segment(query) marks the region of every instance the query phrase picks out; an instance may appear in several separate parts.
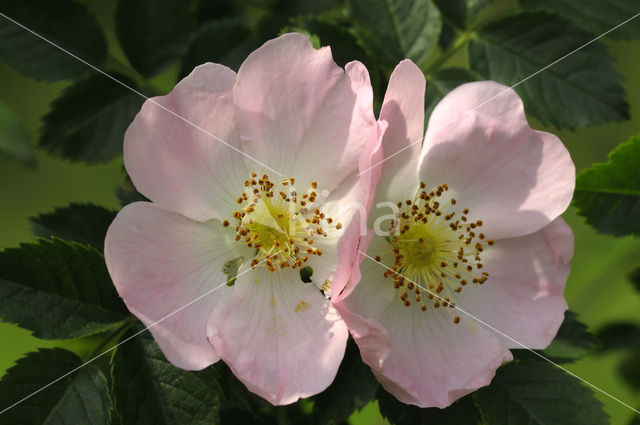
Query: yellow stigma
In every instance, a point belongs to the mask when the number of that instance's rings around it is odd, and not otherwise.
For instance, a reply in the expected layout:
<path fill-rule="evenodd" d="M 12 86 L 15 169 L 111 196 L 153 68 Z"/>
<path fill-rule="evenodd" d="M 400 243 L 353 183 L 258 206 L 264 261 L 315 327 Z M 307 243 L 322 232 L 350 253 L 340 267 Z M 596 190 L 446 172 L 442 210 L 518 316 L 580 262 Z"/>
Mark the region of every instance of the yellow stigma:
<path fill-rule="evenodd" d="M 407 200 L 397 204 L 399 211 L 390 224 L 390 241 L 394 260 L 390 270 L 385 271 L 384 276 L 390 277 L 401 301 L 406 306 L 417 305 L 425 312 L 430 305 L 434 308 L 446 307 L 455 308 L 454 293 L 460 293 L 467 284 L 482 284 L 487 281 L 489 274 L 482 270 L 481 254 L 487 245 L 493 245 L 493 241 L 485 240 L 485 235 L 479 231 L 483 224 L 481 220 L 472 222 L 468 219 L 469 209 L 456 209 L 457 201 L 445 194 L 449 189 L 446 183 L 430 191 L 425 190 L 426 184 L 422 182 L 413 200 Z M 454 316 L 454 323 L 460 323 L 460 316 Z M 375 259 L 381 261 L 380 256 Z"/>
<path fill-rule="evenodd" d="M 256 173 L 251 173 L 251 178 L 244 182 L 245 189 L 237 199 L 239 210 L 232 212 L 235 221 L 236 241 L 256 250 L 256 254 L 251 263 L 251 268 L 263 262 L 270 271 L 286 268 L 302 268 L 312 255 L 322 256 L 322 251 L 313 244 L 319 238 L 325 238 L 330 228 L 340 229 L 341 225 L 332 218 L 325 216 L 316 205 L 318 199 L 317 182 L 311 182 L 309 188 L 301 195 L 294 190 L 295 178 L 291 178 L 273 183 L 266 174 L 259 178 Z M 226 228 L 232 224 L 226 219 L 223 224 Z"/>

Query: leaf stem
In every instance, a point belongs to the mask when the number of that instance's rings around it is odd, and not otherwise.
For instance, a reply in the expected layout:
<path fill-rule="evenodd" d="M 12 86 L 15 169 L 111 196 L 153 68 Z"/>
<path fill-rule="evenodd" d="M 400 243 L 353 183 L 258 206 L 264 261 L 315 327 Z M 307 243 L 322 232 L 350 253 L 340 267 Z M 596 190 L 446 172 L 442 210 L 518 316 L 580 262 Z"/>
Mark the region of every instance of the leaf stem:
<path fill-rule="evenodd" d="M 136 317 L 131 316 L 124 320 L 122 324 L 107 336 L 88 356 L 87 360 L 92 358 L 102 353 L 106 347 L 110 345 L 111 343 L 125 332 L 134 325 L 137 321 Z"/>
<path fill-rule="evenodd" d="M 111 55 L 107 56 L 106 64 L 107 70 L 115 72 L 118 74 L 126 77 L 135 83 L 142 91 L 147 96 L 153 96 L 165 94 L 163 91 L 151 83 L 146 78 L 129 66 L 125 64 L 115 57 Z"/>
<path fill-rule="evenodd" d="M 425 74 L 430 74 L 436 71 L 450 59 L 460 50 L 465 47 L 469 40 L 475 36 L 475 33 L 466 32 L 462 32 L 458 37 L 452 45 L 445 51 L 440 55 L 435 58 L 432 62 L 425 64 L 422 69 Z"/>

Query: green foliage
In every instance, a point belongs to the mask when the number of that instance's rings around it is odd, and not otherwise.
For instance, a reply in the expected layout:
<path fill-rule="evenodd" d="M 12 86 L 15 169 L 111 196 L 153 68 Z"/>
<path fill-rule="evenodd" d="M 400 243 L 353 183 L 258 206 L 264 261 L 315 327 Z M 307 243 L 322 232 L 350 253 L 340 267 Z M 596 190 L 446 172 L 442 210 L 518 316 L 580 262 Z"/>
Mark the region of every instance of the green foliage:
<path fill-rule="evenodd" d="M 334 423 L 339 423 L 348 419 L 354 411 L 362 409 L 368 402 L 374 398 L 378 384 L 369 367 L 363 363 L 357 346 L 353 340 L 349 339 L 345 355 L 335 379 L 328 389 L 322 393 L 312 398 L 314 403 L 312 415 L 312 423 L 319 425 Z"/>
<path fill-rule="evenodd" d="M 603 351 L 623 349 L 640 349 L 640 326 L 634 323 L 626 322 L 616 322 L 608 324 L 598 331 L 597 335 L 602 344 Z"/>
<path fill-rule="evenodd" d="M 631 387 L 636 391 L 640 391 L 640 349 L 636 349 L 633 353 L 625 358 L 621 363 L 619 367 L 619 371 L 620 375 L 627 383 Z"/>
<path fill-rule="evenodd" d="M 33 166 L 36 162 L 35 153 L 32 146 L 30 138 L 23 126 L 18 116 L 5 104 L 0 102 L 0 154 L 16 160 L 27 166 Z"/>
<path fill-rule="evenodd" d="M 104 331 L 127 317 L 127 311 L 110 280 L 103 257 L 97 250 L 74 243 L 70 244 L 56 239 L 52 241 L 43 240 L 36 244 L 22 244 L 20 248 L 7 249 L 0 254 L 0 316 L 3 321 L 14 323 L 33 332 L 36 337 L 46 339 L 75 338 Z"/>
<path fill-rule="evenodd" d="M 123 136 L 127 128 L 140 108 L 144 98 L 103 75 L 96 74 L 65 89 L 60 97 L 53 102 L 51 110 L 43 117 L 43 129 L 39 145 L 55 155 L 75 161 L 84 161 L 91 163 L 108 161 L 122 153 Z M 132 87 L 136 86 L 122 76 L 116 75 L 117 79 Z"/>
<path fill-rule="evenodd" d="M 635 269 L 629 274 L 629 278 L 636 290 L 640 292 L 640 267 L 639 267 Z"/>
<path fill-rule="evenodd" d="M 195 15 L 196 5 L 194 0 L 118 0 L 116 12 L 116 34 L 121 46 L 133 68 L 146 77 L 155 75 L 180 58 L 185 51 L 191 34 L 195 29 L 196 19 Z"/>
<path fill-rule="evenodd" d="M 55 237 L 70 242 L 77 242 L 84 245 L 91 246 L 102 252 L 107 229 L 115 217 L 116 213 L 103 207 L 90 204 L 77 204 L 73 203 L 66 207 L 57 208 L 51 213 L 38 215 L 29 219 L 34 235 L 44 238 L 50 238 Z"/>
<path fill-rule="evenodd" d="M 493 425 L 605 425 L 609 423 L 607 414 L 603 411 L 601 402 L 594 398 L 592 391 L 575 378 L 569 375 L 550 363 L 537 361 L 521 361 L 508 364 L 500 368 L 490 385 L 475 392 L 474 397 L 482 413 L 483 422 Z"/>
<path fill-rule="evenodd" d="M 475 20 L 478 15 L 491 4 L 492 0 L 434 0 L 435 4 L 437 5 L 445 19 L 449 21 L 453 24 L 462 29 L 468 28 Z"/>
<path fill-rule="evenodd" d="M 178 368 L 169 363 L 149 334 L 145 332 L 124 343 L 124 341 L 133 335 L 133 330 L 123 336 L 123 343 L 117 347 L 111 359 L 112 369 L 112 394 L 115 406 L 115 423 L 126 424 L 145 424 L 164 425 L 175 424 L 212 425 L 220 423 L 219 412 L 221 404 L 222 393 L 216 372 L 211 368 L 198 372 L 186 371 Z"/>
<path fill-rule="evenodd" d="M 566 311 L 564 320 L 556 336 L 550 345 L 543 351 L 543 355 L 557 362 L 571 362 L 582 358 L 596 351 L 599 346 L 598 340 L 587 330 L 587 326 L 578 320 L 577 315 L 571 311 Z"/>
<path fill-rule="evenodd" d="M 579 26 L 595 35 L 599 35 L 606 32 L 633 17 L 640 12 L 637 0 L 585 0 L 578 2 L 574 0 L 519 0 L 523 7 L 531 9 L 544 10 L 559 13 L 562 17 L 572 21 Z M 635 39 L 640 38 L 640 20 L 634 19 L 608 34 L 607 37 L 615 39 Z"/>
<path fill-rule="evenodd" d="M 376 394 L 381 415 L 393 425 L 474 425 L 480 423 L 480 414 L 471 396 L 461 398 L 445 409 L 433 408 L 419 408 L 415 406 L 406 405 L 400 402 L 393 396 L 380 387 Z"/>
<path fill-rule="evenodd" d="M 350 0 L 350 10 L 354 25 L 354 34 L 363 47 L 388 71 L 392 70 L 398 62 L 406 58 L 412 59 L 416 64 L 421 65 L 428 57 L 432 50 L 437 44 L 442 23 L 439 11 L 430 0 Z"/>
<path fill-rule="evenodd" d="M 107 45 L 99 25 L 84 5 L 72 0 L 49 0 L 45 1 L 35 0 L 0 0 L 0 9 L 3 14 L 72 54 L 93 65 L 99 67 L 104 63 L 107 51 Z M 80 77 L 89 73 L 91 69 L 86 65 L 8 19 L 0 16 L 0 59 L 26 76 L 40 80 L 49 81 Z"/>
<path fill-rule="evenodd" d="M 426 100 L 425 125 L 427 125 L 430 116 L 438 102 L 447 94 L 452 90 L 462 84 L 478 80 L 477 76 L 467 69 L 458 67 L 452 67 L 448 68 L 443 68 L 430 75 L 427 75 Z"/>
<path fill-rule="evenodd" d="M 551 124 L 559 128 L 575 128 L 629 119 L 629 113 L 620 76 L 614 67 L 614 62 L 605 45 L 598 41 L 582 47 L 578 53 L 558 62 L 528 80 L 530 76 L 592 40 L 593 36 L 555 15 L 544 13 L 521 13 L 490 22 L 479 30 L 476 37 L 471 40 L 468 51 L 471 69 L 485 78 L 512 85 L 523 82 L 515 88 L 524 101 L 526 111 L 545 124 Z"/>
<path fill-rule="evenodd" d="M 77 371 L 62 377 L 82 365 L 81 359 L 71 352 L 60 348 L 44 349 L 29 353 L 17 362 L 15 366 L 9 369 L 0 382 L 0 411 L 6 408 L 39 390 L 43 389 L 0 415 L 0 425 L 39 425 L 72 424 L 105 425 L 110 423 L 111 400 L 109 396 L 107 380 L 99 368 L 89 363 Z M 58 380 L 49 386 L 46 385 Z"/>
<path fill-rule="evenodd" d="M 600 232 L 621 236 L 629 234 L 640 236 L 640 174 L 638 170 L 640 163 L 640 136 L 635 136 L 628 141 L 619 145 L 614 151 L 609 154 L 609 162 L 596 164 L 578 174 L 573 202 L 579 209 L 579 214 L 586 217 L 586 221 Z"/>

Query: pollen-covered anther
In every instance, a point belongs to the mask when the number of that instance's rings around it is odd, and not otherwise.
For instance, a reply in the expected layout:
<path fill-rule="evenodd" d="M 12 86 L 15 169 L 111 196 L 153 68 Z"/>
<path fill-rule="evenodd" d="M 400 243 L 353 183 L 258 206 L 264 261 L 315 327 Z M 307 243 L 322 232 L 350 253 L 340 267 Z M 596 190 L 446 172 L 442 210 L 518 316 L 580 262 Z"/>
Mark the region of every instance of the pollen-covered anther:
<path fill-rule="evenodd" d="M 471 283 L 481 285 L 489 279 L 489 273 L 479 270 L 484 267 L 480 257 L 487 246 L 492 246 L 494 241 L 486 239 L 485 235 L 475 230 L 483 225 L 482 219 L 474 221 L 469 218 L 469 208 L 456 209 L 460 201 L 447 196 L 448 185 L 444 184 L 429 190 L 424 182 L 420 182 L 420 187 L 412 200 L 405 200 L 397 203 L 398 211 L 390 226 L 390 241 L 392 245 L 393 268 L 384 272 L 385 277 L 391 278 L 403 304 L 408 307 L 412 304 L 409 294 L 422 311 L 427 311 L 430 304 L 437 309 L 444 307 L 455 308 L 454 295 L 461 292 L 463 287 Z M 453 323 L 460 323 L 460 318 L 455 316 Z"/>
<path fill-rule="evenodd" d="M 321 256 L 323 251 L 312 246 L 317 239 L 327 237 L 329 231 L 343 227 L 332 217 L 328 217 L 317 204 L 318 196 L 317 192 L 318 183 L 313 181 L 305 192 L 300 195 L 294 188 L 296 180 L 292 177 L 274 183 L 266 173 L 260 177 L 255 173 L 251 173 L 251 177 L 244 182 L 243 191 L 237 199 L 240 208 L 232 214 L 235 221 L 236 241 L 256 250 L 256 255 L 249 265 L 253 268 L 263 263 L 270 272 L 289 267 L 300 268 L 309 260 L 310 256 Z M 222 224 L 227 228 L 231 224 L 229 220 L 224 220 Z"/>

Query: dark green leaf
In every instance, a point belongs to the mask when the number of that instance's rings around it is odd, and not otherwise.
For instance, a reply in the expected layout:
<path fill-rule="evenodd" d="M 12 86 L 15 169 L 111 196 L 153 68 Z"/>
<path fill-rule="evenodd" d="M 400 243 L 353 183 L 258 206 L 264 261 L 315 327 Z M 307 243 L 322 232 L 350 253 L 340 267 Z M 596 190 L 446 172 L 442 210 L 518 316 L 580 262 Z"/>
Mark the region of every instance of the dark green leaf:
<path fill-rule="evenodd" d="M 471 397 L 472 396 L 466 396 L 458 400 L 448 407 L 444 409 L 434 408 L 421 408 L 404 404 L 399 401 L 393 396 L 380 387 L 376 394 L 381 415 L 393 425 L 474 425 L 480 423 L 480 414 Z"/>
<path fill-rule="evenodd" d="M 425 126 L 433 110 L 439 101 L 449 92 L 462 84 L 475 81 L 479 78 L 466 68 L 451 67 L 441 69 L 430 75 L 427 75 L 426 100 Z"/>
<path fill-rule="evenodd" d="M 332 423 L 338 423 L 349 418 L 354 411 L 362 409 L 375 395 L 378 384 L 369 367 L 363 363 L 357 346 L 350 338 L 345 355 L 335 379 L 331 385 L 322 393 L 312 398 L 314 402 L 313 411 L 313 423 L 320 425 Z"/>
<path fill-rule="evenodd" d="M 629 278 L 636 290 L 640 292 L 640 267 L 635 269 L 629 274 Z"/>
<path fill-rule="evenodd" d="M 452 45 L 455 40 L 456 32 L 455 27 L 446 21 L 444 21 L 442 27 L 439 37 L 438 42 L 439 47 L 444 51 L 448 49 Z"/>
<path fill-rule="evenodd" d="M 70 204 L 69 206 L 55 209 L 53 213 L 43 214 L 30 218 L 29 220 L 32 226 L 33 232 L 36 236 L 47 238 L 56 237 L 71 242 L 71 241 L 92 246 L 101 252 L 103 251 L 104 241 L 108 227 L 116 216 L 116 212 L 99 206 L 88 204 Z"/>
<path fill-rule="evenodd" d="M 588 332 L 587 326 L 578 320 L 576 314 L 571 311 L 566 311 L 564 320 L 556 336 L 552 342 L 542 353 L 546 357 L 551 359 L 556 362 L 571 362 L 579 359 L 597 350 L 599 346 L 598 341 L 592 334 Z"/>
<path fill-rule="evenodd" d="M 625 358 L 619 366 L 619 370 L 620 374 L 623 378 L 632 388 L 636 390 L 640 390 L 640 348 Z"/>
<path fill-rule="evenodd" d="M 89 364 L 58 381 L 0 415 L 0 424 L 5 425 L 52 425 L 73 424 L 106 425 L 110 419 L 111 401 L 109 397 L 107 380 L 98 367 Z M 39 390 L 53 381 L 81 366 L 82 360 L 69 350 L 57 349 L 41 349 L 36 352 L 27 353 L 16 365 L 9 369 L 0 382 L 0 411 Z"/>
<path fill-rule="evenodd" d="M 0 154 L 19 161 L 25 165 L 32 166 L 36 163 L 35 153 L 31 143 L 31 139 L 24 128 L 19 118 L 9 107 L 0 102 Z"/>
<path fill-rule="evenodd" d="M 572 21 L 579 26 L 595 35 L 599 35 L 606 32 L 624 22 L 640 12 L 638 0 L 583 0 L 579 2 L 572 0 L 519 0 L 525 8 L 550 11 L 557 13 L 563 17 Z M 640 20 L 636 18 L 621 26 L 606 36 L 614 39 L 629 39 L 640 38 Z"/>
<path fill-rule="evenodd" d="M 633 348 L 636 349 L 640 349 L 640 326 L 634 323 L 620 322 L 608 324 L 598 331 L 597 335 L 602 344 L 603 350 L 604 351 Z"/>
<path fill-rule="evenodd" d="M 474 22 L 476 17 L 486 8 L 491 4 L 492 0 L 433 0 L 438 7 L 444 17 L 459 28 L 464 29 L 468 27 Z"/>
<path fill-rule="evenodd" d="M 531 361 L 521 361 L 508 364 L 500 368 L 490 385 L 475 392 L 474 397 L 481 411 L 484 422 L 493 425 L 609 425 L 608 416 L 602 408 L 602 403 L 594 397 L 592 391 L 575 378 L 547 362 Z"/>
<path fill-rule="evenodd" d="M 181 77 L 188 75 L 195 67 L 207 62 L 219 63 L 237 70 L 239 66 L 251 51 L 258 47 L 250 38 L 250 30 L 238 19 L 226 19 L 209 22 L 198 28 L 195 36 L 182 60 L 180 73 Z"/>
<path fill-rule="evenodd" d="M 634 413 L 630 422 L 629 421 L 629 425 L 640 425 L 640 415 Z M 640 410 L 640 406 L 639 406 L 637 410 Z"/>
<path fill-rule="evenodd" d="M 177 368 L 168 362 L 147 331 L 118 346 L 112 357 L 113 396 L 117 416 L 123 424 L 147 424 L 162 425 L 175 424 L 212 425 L 220 423 L 219 413 L 222 395 L 216 371 L 212 368 L 197 372 L 188 371 Z M 132 331 L 123 336 L 123 340 L 133 335 Z"/>
<path fill-rule="evenodd" d="M 625 99 L 625 93 L 621 84 L 622 78 L 614 68 L 614 60 L 603 43 L 596 41 L 586 46 L 594 37 L 555 15 L 542 13 L 522 13 L 493 21 L 481 29 L 469 44 L 469 59 L 471 68 L 483 77 L 509 85 L 519 84 L 515 88 L 524 101 L 526 111 L 546 124 L 551 124 L 559 128 L 575 128 L 629 119 L 629 109 Z M 579 52 L 570 55 L 536 75 L 532 75 L 580 47 Z"/>
<path fill-rule="evenodd" d="M 116 9 L 116 34 L 122 48 L 133 67 L 144 76 L 153 76 L 181 57 L 186 50 L 190 36 L 196 26 L 196 2 L 192 0 L 119 0 Z"/>
<path fill-rule="evenodd" d="M 354 33 L 361 44 L 372 57 L 376 58 L 387 71 L 391 71 L 399 61 L 409 58 L 419 65 L 423 64 L 433 49 L 437 44 L 442 24 L 439 11 L 430 0 L 350 0 L 350 7 L 351 15 L 355 23 Z"/>
<path fill-rule="evenodd" d="M 629 141 L 619 145 L 614 151 L 609 154 L 609 162 L 596 164 L 577 175 L 575 195 L 573 201 L 578 208 L 580 214 L 586 217 L 586 221 L 600 232 L 620 236 L 629 234 L 640 235 L 640 174 L 638 170 L 640 166 L 640 136 L 634 136 Z"/>
<path fill-rule="evenodd" d="M 96 74 L 65 89 L 60 97 L 53 102 L 52 109 L 43 117 L 43 132 L 39 144 L 53 154 L 71 160 L 92 163 L 108 161 L 121 153 L 124 133 L 143 103 L 144 98 L 102 75 Z M 133 84 L 119 75 L 115 77 L 133 87 Z"/>
<path fill-rule="evenodd" d="M 45 1 L 33 0 L 0 0 L 0 11 L 20 24 L 69 52 L 64 52 L 4 17 L 0 17 L 0 59 L 25 75 L 39 80 L 52 81 L 69 78 L 76 78 L 87 74 L 92 71 L 90 67 L 70 55 L 70 53 L 99 68 L 104 62 L 107 51 L 107 45 L 98 23 L 89 13 L 84 5 L 72 0 L 49 0 Z"/>
<path fill-rule="evenodd" d="M 33 332 L 36 337 L 48 339 L 74 338 L 104 331 L 127 317 L 127 311 L 110 280 L 103 257 L 97 250 L 74 243 L 70 244 L 56 239 L 52 241 L 42 240 L 37 244 L 24 244 L 19 248 L 12 248 L 0 253 L 0 316 L 3 321 L 14 323 Z"/>

